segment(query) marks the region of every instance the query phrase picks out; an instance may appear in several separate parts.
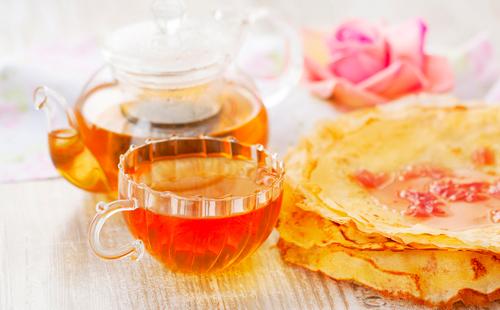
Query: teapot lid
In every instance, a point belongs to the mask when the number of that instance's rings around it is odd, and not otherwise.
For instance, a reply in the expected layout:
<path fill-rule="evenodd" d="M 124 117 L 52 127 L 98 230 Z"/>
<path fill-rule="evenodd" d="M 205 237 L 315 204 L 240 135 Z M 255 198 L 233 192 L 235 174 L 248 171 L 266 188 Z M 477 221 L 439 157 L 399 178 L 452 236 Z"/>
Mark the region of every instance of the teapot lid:
<path fill-rule="evenodd" d="M 235 40 L 238 36 L 233 31 L 239 31 L 243 24 L 241 19 L 236 27 L 227 27 L 218 22 L 217 17 L 197 19 L 186 15 L 186 8 L 183 0 L 157 0 L 152 3 L 152 8 L 155 20 L 147 21 L 126 26 L 113 32 L 105 42 L 104 55 L 114 70 L 118 79 L 122 78 L 138 82 L 149 87 L 185 87 L 206 82 L 212 79 L 220 73 L 230 61 L 232 54 L 236 49 Z"/>

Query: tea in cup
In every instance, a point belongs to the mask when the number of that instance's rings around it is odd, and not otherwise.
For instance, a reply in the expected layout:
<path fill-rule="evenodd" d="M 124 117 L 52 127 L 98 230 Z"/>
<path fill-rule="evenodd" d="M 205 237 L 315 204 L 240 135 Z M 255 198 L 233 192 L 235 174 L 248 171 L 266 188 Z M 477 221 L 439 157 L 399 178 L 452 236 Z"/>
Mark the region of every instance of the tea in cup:
<path fill-rule="evenodd" d="M 136 259 L 141 257 L 145 248 L 151 255 L 170 269 L 176 271 L 201 273 L 222 270 L 240 261 L 255 251 L 267 238 L 276 224 L 282 200 L 284 169 L 283 162 L 261 145 L 251 145 L 240 143 L 230 138 L 225 139 L 206 137 L 188 138 L 174 137 L 166 140 L 150 141 L 139 147 L 132 146 L 120 159 L 118 187 L 119 199 L 110 203 L 100 202 L 96 207 L 97 213 L 90 226 L 89 238 L 91 247 L 98 256 L 105 259 L 117 259 L 129 256 Z M 132 244 L 116 249 L 108 249 L 100 243 L 100 232 L 106 220 L 116 212 L 122 212 L 129 228 L 136 240 Z"/>

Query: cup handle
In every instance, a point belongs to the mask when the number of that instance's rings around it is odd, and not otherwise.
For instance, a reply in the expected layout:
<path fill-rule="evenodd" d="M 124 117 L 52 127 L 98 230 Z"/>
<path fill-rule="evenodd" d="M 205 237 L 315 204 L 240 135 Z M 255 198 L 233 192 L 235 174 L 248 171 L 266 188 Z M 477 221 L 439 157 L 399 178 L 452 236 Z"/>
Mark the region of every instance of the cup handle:
<path fill-rule="evenodd" d="M 261 94 L 265 105 L 269 108 L 281 102 L 296 85 L 299 81 L 301 77 L 303 69 L 303 55 L 302 40 L 299 33 L 291 23 L 271 10 L 266 8 L 253 9 L 249 16 L 250 30 L 253 28 L 264 27 L 265 29 L 261 31 L 261 39 L 260 45 L 268 47 L 272 42 L 267 38 L 271 32 L 283 39 L 284 47 L 280 52 L 274 51 L 256 55 L 255 58 L 249 59 L 243 58 L 243 63 L 237 60 L 239 69 L 252 77 L 256 83 L 257 87 Z M 272 73 L 267 72 L 263 73 L 255 72 L 255 68 L 263 67 L 258 63 L 281 63 L 279 71 Z"/>
<path fill-rule="evenodd" d="M 136 240 L 127 245 L 114 249 L 107 248 L 101 243 L 100 236 L 101 231 L 107 219 L 116 213 L 126 211 L 132 211 L 138 209 L 138 204 L 136 199 L 126 199 L 122 200 L 116 200 L 109 203 L 102 202 L 97 203 L 96 208 L 97 213 L 90 224 L 89 233 L 89 240 L 90 246 L 94 253 L 101 258 L 110 260 L 121 259 L 129 256 L 133 260 L 139 260 L 142 256 L 144 252 L 144 246 L 142 240 Z"/>

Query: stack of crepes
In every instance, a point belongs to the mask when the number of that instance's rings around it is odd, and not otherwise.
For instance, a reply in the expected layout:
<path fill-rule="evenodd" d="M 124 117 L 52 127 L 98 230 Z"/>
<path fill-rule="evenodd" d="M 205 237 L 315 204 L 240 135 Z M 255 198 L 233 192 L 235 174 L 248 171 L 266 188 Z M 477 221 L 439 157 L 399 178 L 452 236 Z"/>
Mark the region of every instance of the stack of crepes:
<path fill-rule="evenodd" d="M 335 279 L 352 281 L 374 289 L 387 297 L 408 299 L 421 304 L 448 308 L 456 302 L 478 305 L 488 304 L 500 298 L 500 107 L 473 106 L 450 106 L 444 107 L 417 105 L 403 106 L 395 105 L 354 112 L 322 124 L 287 155 L 287 185 L 278 227 L 280 234 L 279 248 L 285 261 L 325 274 Z"/>

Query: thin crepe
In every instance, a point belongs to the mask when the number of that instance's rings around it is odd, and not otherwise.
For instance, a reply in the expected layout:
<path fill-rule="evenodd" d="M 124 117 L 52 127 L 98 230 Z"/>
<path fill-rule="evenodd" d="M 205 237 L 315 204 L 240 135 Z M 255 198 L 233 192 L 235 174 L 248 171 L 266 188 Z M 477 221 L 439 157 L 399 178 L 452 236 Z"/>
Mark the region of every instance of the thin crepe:
<path fill-rule="evenodd" d="M 500 155 L 500 107 L 472 107 L 458 106 L 446 107 L 412 106 L 394 106 L 371 109 L 350 113 L 333 122 L 326 122 L 320 125 L 315 132 L 305 138 L 287 156 L 287 172 L 289 185 L 303 197 L 302 208 L 316 213 L 339 224 L 353 223 L 360 231 L 368 234 L 375 233 L 402 244 L 410 245 L 417 244 L 440 248 L 482 250 L 500 253 L 500 225 L 493 223 L 485 227 L 460 230 L 447 230 L 433 228 L 420 223 L 416 223 L 406 216 L 392 212 L 376 203 L 367 190 L 358 184 L 350 177 L 355 170 L 366 169 L 376 172 L 385 171 L 397 171 L 408 165 L 419 163 L 429 163 L 454 170 L 466 168 L 476 169 L 488 174 L 500 176 L 500 166 L 474 167 L 469 155 L 476 149 L 486 145 Z"/>

